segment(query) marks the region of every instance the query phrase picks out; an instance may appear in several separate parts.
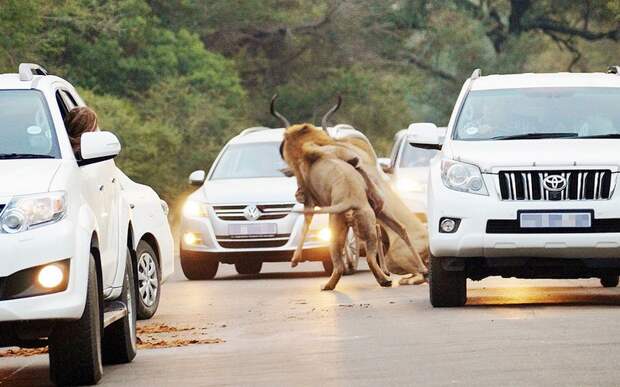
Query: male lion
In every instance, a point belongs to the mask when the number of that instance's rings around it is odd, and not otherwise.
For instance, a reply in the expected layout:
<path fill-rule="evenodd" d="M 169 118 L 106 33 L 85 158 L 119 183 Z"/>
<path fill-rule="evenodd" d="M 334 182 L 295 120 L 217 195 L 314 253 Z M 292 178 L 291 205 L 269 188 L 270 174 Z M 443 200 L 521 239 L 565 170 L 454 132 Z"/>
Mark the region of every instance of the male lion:
<path fill-rule="evenodd" d="M 405 206 L 404 219 L 408 227 L 406 228 L 397 220 L 396 216 L 403 218 L 403 213 L 394 213 L 402 210 L 398 204 L 400 200 L 393 192 L 377 168 L 377 158 L 372 147 L 365 137 L 350 137 L 334 141 L 325 131 L 308 124 L 291 126 L 286 118 L 276 111 L 274 105 L 277 96 L 273 97 L 271 107 L 272 114 L 281 120 L 286 128 L 285 137 L 281 147 L 281 154 L 290 166 L 298 181 L 299 188 L 296 196 L 299 201 L 305 203 L 307 209 L 313 208 L 318 196 L 306 182 L 310 167 L 318 160 L 331 158 L 345 161 L 354 167 L 364 180 L 367 198 L 376 214 L 377 220 L 389 230 L 390 245 L 395 247 L 387 251 L 387 267 L 399 274 L 414 274 L 413 280 L 409 279 L 401 280 L 401 284 L 419 283 L 425 279 L 421 276 L 428 272 L 418 253 L 412 245 L 407 234 L 413 223 L 406 215 L 407 211 Z M 311 221 L 311 211 L 307 210 L 305 226 L 302 235 L 302 240 L 293 257 L 292 263 L 294 267 L 301 258 L 301 247 Z M 323 118 L 323 127 L 327 128 L 327 119 L 340 105 L 341 99 Z M 421 236 L 426 239 L 423 228 L 413 227 L 416 238 Z M 386 192 L 390 202 L 387 208 L 383 208 L 383 198 Z M 426 251 L 427 243 L 423 243 L 420 253 Z M 361 243 L 367 242 L 362 238 Z"/>

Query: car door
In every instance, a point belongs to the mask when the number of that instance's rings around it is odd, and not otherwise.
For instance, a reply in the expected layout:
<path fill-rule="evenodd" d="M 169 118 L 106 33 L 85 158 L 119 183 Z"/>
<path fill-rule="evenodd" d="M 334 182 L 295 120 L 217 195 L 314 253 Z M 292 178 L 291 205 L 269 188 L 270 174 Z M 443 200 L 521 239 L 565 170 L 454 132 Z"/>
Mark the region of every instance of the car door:
<path fill-rule="evenodd" d="M 82 195 L 94 213 L 98 227 L 98 235 L 99 249 L 101 260 L 103 281 L 106 288 L 112 286 L 116 272 L 119 254 L 118 227 L 118 185 L 115 178 L 115 172 L 116 168 L 113 159 L 80 167 L 80 171 L 82 183 Z M 71 92 L 63 88 L 58 88 L 56 92 L 56 98 L 63 117 L 73 108 L 77 106 L 80 99 L 73 96 Z"/>

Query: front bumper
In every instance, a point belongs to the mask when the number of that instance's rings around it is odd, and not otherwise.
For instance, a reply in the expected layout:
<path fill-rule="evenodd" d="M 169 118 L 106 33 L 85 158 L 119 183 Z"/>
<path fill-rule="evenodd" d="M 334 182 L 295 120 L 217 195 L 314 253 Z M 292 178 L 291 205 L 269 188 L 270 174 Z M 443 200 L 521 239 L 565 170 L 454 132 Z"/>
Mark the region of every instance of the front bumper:
<path fill-rule="evenodd" d="M 88 271 L 90 235 L 74 225 L 72 221 L 66 219 L 55 224 L 14 235 L 0 234 L 0 257 L 2 261 L 0 265 L 0 278 L 6 278 L 17 272 L 25 269 L 63 260 L 70 258 L 69 271 L 69 278 L 66 290 L 56 293 L 0 301 L 0 322 L 31 320 L 76 319 L 80 317 L 84 308 Z"/>
<path fill-rule="evenodd" d="M 579 258 L 620 258 L 620 232 L 609 232 L 547 233 L 543 232 L 537 233 L 507 232 L 497 233 L 487 230 L 489 221 L 516 221 L 518 210 L 578 210 L 593 211 L 594 219 L 612 222 L 620 218 L 620 198 L 617 192 L 610 200 L 554 201 L 501 201 L 495 187 L 495 175 L 485 174 L 484 178 L 490 196 L 484 196 L 448 190 L 442 183 L 438 173 L 432 173 L 429 188 L 429 219 L 428 224 L 430 249 L 433 256 L 446 257 L 482 257 L 486 258 L 501 257 Z M 449 233 L 439 233 L 439 222 L 442 217 L 457 218 L 461 220 L 457 232 Z"/>
<path fill-rule="evenodd" d="M 292 213 L 282 219 L 275 221 L 278 225 L 278 234 L 287 235 L 279 246 L 267 247 L 258 247 L 263 242 L 268 242 L 269 238 L 253 239 L 257 245 L 252 247 L 252 242 L 247 242 L 247 247 L 239 248 L 228 248 L 221 245 L 222 236 L 218 242 L 213 223 L 215 222 L 218 229 L 224 229 L 228 223 L 240 223 L 238 222 L 230 222 L 204 217 L 184 217 L 181 226 L 181 251 L 184 257 L 206 255 L 222 257 L 230 257 L 236 260 L 245 258 L 250 259 L 258 257 L 265 261 L 289 261 L 300 242 L 304 219 L 302 214 Z M 312 224 L 303 247 L 304 257 L 309 260 L 321 260 L 329 249 L 329 242 L 321 239 L 318 234 L 321 229 L 328 227 L 328 216 L 321 214 L 314 216 Z M 192 244 L 187 244 L 183 237 L 186 233 L 191 233 L 200 237 L 200 242 Z M 243 238 L 238 240 L 245 243 Z"/>

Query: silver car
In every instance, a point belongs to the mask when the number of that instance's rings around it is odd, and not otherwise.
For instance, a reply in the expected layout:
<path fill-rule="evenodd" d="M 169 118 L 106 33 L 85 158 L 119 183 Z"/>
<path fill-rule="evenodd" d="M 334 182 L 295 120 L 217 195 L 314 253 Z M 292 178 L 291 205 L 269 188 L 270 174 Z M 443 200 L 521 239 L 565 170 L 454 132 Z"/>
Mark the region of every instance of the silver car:
<path fill-rule="evenodd" d="M 259 274 L 264 262 L 285 262 L 290 260 L 299 242 L 303 223 L 303 215 L 292 210 L 304 207 L 295 201 L 294 195 L 297 187 L 295 178 L 285 177 L 280 170 L 286 166 L 279 153 L 284 129 L 248 128 L 231 140 L 222 150 L 207 175 L 204 171 L 195 171 L 190 176 L 190 183 L 200 187 L 187 198 L 184 206 L 181 228 L 182 232 L 180 257 L 183 271 L 189 280 L 210 279 L 215 277 L 220 263 L 234 264 L 238 274 Z M 323 262 L 326 271 L 331 271 L 331 261 L 329 250 L 330 233 L 327 215 L 316 215 L 304 246 L 304 259 Z"/>

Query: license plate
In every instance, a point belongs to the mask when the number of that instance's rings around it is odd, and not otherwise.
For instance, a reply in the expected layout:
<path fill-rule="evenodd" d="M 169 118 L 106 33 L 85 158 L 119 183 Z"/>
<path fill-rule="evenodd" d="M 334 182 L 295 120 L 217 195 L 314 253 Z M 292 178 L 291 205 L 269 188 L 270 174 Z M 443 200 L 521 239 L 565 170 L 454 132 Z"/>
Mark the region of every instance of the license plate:
<path fill-rule="evenodd" d="M 520 228 L 589 228 L 592 224 L 592 217 L 591 213 L 585 212 L 573 212 L 567 213 L 555 212 L 543 213 L 545 212 L 529 213 L 520 213 Z"/>
<path fill-rule="evenodd" d="M 241 224 L 232 224 L 228 226 L 229 234 L 231 238 L 242 238 L 265 237 L 272 237 L 277 235 L 277 224 L 273 223 L 243 223 Z"/>

